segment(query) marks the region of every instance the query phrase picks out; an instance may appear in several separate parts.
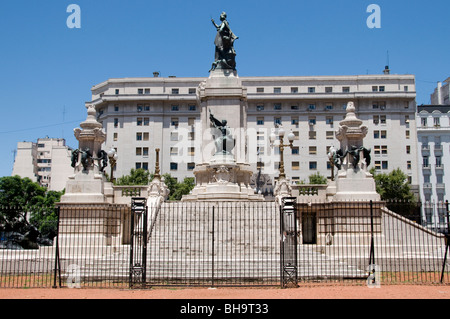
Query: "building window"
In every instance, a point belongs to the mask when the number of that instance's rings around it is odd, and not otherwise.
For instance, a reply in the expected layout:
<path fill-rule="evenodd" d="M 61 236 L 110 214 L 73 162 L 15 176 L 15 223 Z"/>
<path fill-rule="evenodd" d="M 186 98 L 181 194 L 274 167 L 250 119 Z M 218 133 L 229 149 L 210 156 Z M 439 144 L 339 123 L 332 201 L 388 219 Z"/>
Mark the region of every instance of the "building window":
<path fill-rule="evenodd" d="M 317 162 L 313 161 L 309 162 L 309 169 L 312 170 L 316 170 L 317 168 Z"/>
<path fill-rule="evenodd" d="M 178 163 L 172 162 L 170 164 L 170 170 L 173 171 L 174 171 L 178 170 Z"/>
<path fill-rule="evenodd" d="M 380 124 L 386 124 L 386 116 L 385 115 L 381 115 L 380 118 Z"/>
<path fill-rule="evenodd" d="M 281 125 L 281 121 L 282 123 L 281 118 L 282 117 L 275 117 L 274 120 L 274 124 L 277 125 Z"/>
<path fill-rule="evenodd" d="M 326 139 L 333 139 L 334 137 L 334 131 L 327 131 L 326 134 Z"/>
<path fill-rule="evenodd" d="M 378 86 L 372 86 L 372 92 L 378 92 Z"/>
<path fill-rule="evenodd" d="M 258 117 L 257 120 L 257 125 L 264 125 L 264 117 Z"/>
<path fill-rule="evenodd" d="M 143 94 L 144 92 L 142 88 L 138 88 L 137 92 L 139 93 L 137 94 Z"/>
<path fill-rule="evenodd" d="M 315 146 L 309 146 L 309 155 L 316 155 L 317 153 L 317 147 Z"/>
<path fill-rule="evenodd" d="M 117 112 L 119 111 L 119 106 L 118 105 L 114 105 L 114 111 Z"/>
<path fill-rule="evenodd" d="M 119 119 L 118 118 L 114 118 L 114 128 L 117 128 L 119 124 Z"/>
<path fill-rule="evenodd" d="M 142 118 L 137 118 L 137 126 L 142 126 L 143 120 Z"/>
<path fill-rule="evenodd" d="M 381 168 L 381 161 L 375 161 L 375 168 L 376 170 L 380 170 Z"/>
<path fill-rule="evenodd" d="M 314 139 L 315 141 L 316 137 L 316 131 L 309 131 L 309 139 Z"/>
<path fill-rule="evenodd" d="M 149 148 L 148 147 L 144 147 L 142 151 L 142 155 L 144 156 L 148 156 L 149 154 Z"/>
<path fill-rule="evenodd" d="M 298 161 L 293 162 L 291 164 L 292 170 L 298 170 L 300 169 L 300 165 Z"/>
<path fill-rule="evenodd" d="M 178 127 L 179 123 L 179 119 L 177 118 L 171 118 L 171 125 L 175 127 Z"/>
<path fill-rule="evenodd" d="M 264 88 L 259 87 L 258 89 L 257 87 L 257 93 L 264 93 Z"/>
<path fill-rule="evenodd" d="M 308 109 L 311 111 L 316 109 L 316 105 L 314 104 L 309 104 Z"/>
<path fill-rule="evenodd" d="M 334 122 L 333 117 L 334 116 L 327 116 L 326 119 L 326 124 L 333 125 Z"/>
<path fill-rule="evenodd" d="M 411 152 L 411 147 L 412 146 L 408 145 L 406 147 L 406 154 L 410 154 Z"/>
<path fill-rule="evenodd" d="M 195 163 L 193 162 L 189 162 L 191 163 L 187 163 L 187 170 L 192 171 L 190 170 L 194 170 L 195 166 Z"/>
<path fill-rule="evenodd" d="M 142 164 L 140 163 L 135 163 L 135 168 L 137 169 L 141 169 L 142 168 Z"/>
<path fill-rule="evenodd" d="M 298 155 L 299 153 L 299 147 L 293 147 L 291 150 L 291 154 L 294 155 Z"/>
<path fill-rule="evenodd" d="M 143 139 L 144 141 L 148 141 L 149 139 L 149 133 L 148 132 L 144 132 L 143 135 Z"/>
<path fill-rule="evenodd" d="M 188 106 L 188 110 L 191 111 L 196 111 L 196 105 L 194 104 L 192 104 Z"/>
<path fill-rule="evenodd" d="M 171 94 L 179 94 L 179 89 L 177 88 L 172 88 L 171 92 L 173 93 Z"/>
<path fill-rule="evenodd" d="M 145 120 L 143 121 L 144 125 L 145 126 L 149 126 L 149 118 L 148 117 L 143 119 Z"/>
<path fill-rule="evenodd" d="M 170 155 L 173 156 L 177 156 L 178 154 L 178 148 L 176 147 L 171 147 L 170 150 Z"/>
<path fill-rule="evenodd" d="M 137 106 L 137 112 L 142 112 L 143 110 L 143 105 L 139 104 Z"/>
<path fill-rule="evenodd" d="M 115 89 L 115 94 L 118 95 L 119 93 L 119 89 Z"/>
<path fill-rule="evenodd" d="M 178 132 L 171 132 L 170 136 L 170 140 L 173 141 L 178 141 Z"/>
<path fill-rule="evenodd" d="M 316 118 L 314 117 L 309 117 L 308 121 L 309 123 L 309 125 L 315 125 L 316 123 Z"/>
<path fill-rule="evenodd" d="M 291 117 L 291 123 L 292 125 L 296 125 L 296 127 L 299 123 L 299 118 L 297 117 Z"/>
<path fill-rule="evenodd" d="M 291 105 L 291 110 L 299 110 L 299 106 L 297 105 Z"/>
<path fill-rule="evenodd" d="M 264 105 L 257 105 L 256 107 L 257 111 L 263 111 L 264 109 Z"/>
<path fill-rule="evenodd" d="M 196 88 L 189 88 L 188 93 L 191 94 L 196 94 Z"/>
<path fill-rule="evenodd" d="M 325 110 L 329 110 L 327 111 L 332 110 L 333 110 L 333 104 L 329 103 L 327 103 L 325 109 Z"/>
<path fill-rule="evenodd" d="M 315 93 L 315 87 L 308 87 L 308 93 Z"/>
<path fill-rule="evenodd" d="M 113 136 L 113 140 L 116 141 L 118 140 L 118 133 L 114 133 Z"/>
<path fill-rule="evenodd" d="M 172 105 L 171 108 L 172 111 L 179 111 L 179 106 L 177 105 Z"/>
<path fill-rule="evenodd" d="M 408 129 L 405 133 L 406 140 L 407 139 L 411 138 L 410 137 L 410 132 Z"/>
<path fill-rule="evenodd" d="M 333 88 L 331 87 L 325 87 L 325 92 L 328 93 L 332 93 L 333 92 Z"/>
<path fill-rule="evenodd" d="M 188 150 L 188 156 L 195 156 L 195 147 L 189 147 Z"/>
<path fill-rule="evenodd" d="M 407 161 L 407 169 L 410 170 L 412 169 L 412 162 L 411 161 Z"/>
<path fill-rule="evenodd" d="M 342 90 L 343 93 L 349 93 L 350 91 L 350 87 L 343 87 Z"/>
<path fill-rule="evenodd" d="M 386 139 L 387 137 L 387 131 L 383 130 L 382 130 L 380 135 L 381 137 L 381 139 Z"/>
<path fill-rule="evenodd" d="M 136 140 L 138 141 L 142 141 L 142 133 L 136 133 Z"/>
<path fill-rule="evenodd" d="M 282 108 L 281 104 L 277 103 L 278 104 L 274 104 L 274 110 L 281 110 Z"/>
<path fill-rule="evenodd" d="M 380 137 L 380 131 L 376 130 L 375 132 L 374 130 L 374 139 L 379 139 Z"/>
<path fill-rule="evenodd" d="M 373 124 L 378 125 L 380 121 L 380 117 L 378 115 L 374 115 L 373 118 Z"/>
<path fill-rule="evenodd" d="M 441 126 L 440 125 L 440 118 L 438 117 L 434 117 L 433 122 L 434 122 L 434 126 L 437 127 Z"/>
<path fill-rule="evenodd" d="M 382 161 L 382 168 L 383 170 L 387 170 L 388 168 L 388 161 Z"/>
<path fill-rule="evenodd" d="M 145 88 L 144 93 L 146 94 L 150 94 L 150 88 Z"/>
<path fill-rule="evenodd" d="M 136 148 L 135 156 L 136 155 L 137 156 L 141 156 L 142 154 L 142 148 L 138 148 L 140 147 Z"/>
<path fill-rule="evenodd" d="M 298 87 L 291 87 L 291 93 L 298 93 Z"/>
<path fill-rule="evenodd" d="M 273 90 L 274 93 L 277 94 L 281 93 L 281 87 L 275 87 Z"/>

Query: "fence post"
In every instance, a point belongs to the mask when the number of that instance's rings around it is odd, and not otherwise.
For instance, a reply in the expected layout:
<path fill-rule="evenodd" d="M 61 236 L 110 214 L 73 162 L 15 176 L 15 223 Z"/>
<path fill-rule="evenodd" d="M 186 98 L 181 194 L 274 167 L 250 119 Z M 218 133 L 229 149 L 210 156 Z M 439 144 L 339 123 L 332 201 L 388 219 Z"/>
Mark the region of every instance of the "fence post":
<path fill-rule="evenodd" d="M 214 259 L 215 259 L 214 255 L 215 249 L 214 251 L 214 246 L 215 228 L 215 221 L 214 223 L 215 217 L 215 206 L 212 206 L 212 245 L 211 249 L 212 253 L 212 257 L 211 263 L 212 261 L 211 270 L 211 284 L 213 288 L 215 284 L 214 273 L 215 269 L 214 268 Z"/>
<path fill-rule="evenodd" d="M 450 230 L 449 211 L 449 204 L 447 199 L 446 203 L 446 207 L 447 223 L 447 231 L 445 235 L 445 243 L 446 241 L 445 253 L 442 267 L 441 278 L 440 282 L 443 283 L 444 276 L 446 263 L 447 259 L 447 254 L 449 249 L 450 235 Z"/>
<path fill-rule="evenodd" d="M 369 262 L 369 266 L 373 264 L 375 264 L 375 260 L 374 243 L 374 234 L 373 215 L 373 202 L 371 199 L 370 204 L 370 213 L 371 231 L 371 240 L 370 251 Z"/>
<path fill-rule="evenodd" d="M 60 213 L 60 206 L 58 206 L 57 209 L 57 224 L 56 237 L 55 252 L 55 256 L 54 275 L 54 280 L 52 289 L 53 288 L 57 288 L 56 281 L 57 274 L 57 270 L 58 270 L 59 278 L 59 287 L 61 287 L 61 269 L 60 265 L 59 246 L 59 233 Z"/>

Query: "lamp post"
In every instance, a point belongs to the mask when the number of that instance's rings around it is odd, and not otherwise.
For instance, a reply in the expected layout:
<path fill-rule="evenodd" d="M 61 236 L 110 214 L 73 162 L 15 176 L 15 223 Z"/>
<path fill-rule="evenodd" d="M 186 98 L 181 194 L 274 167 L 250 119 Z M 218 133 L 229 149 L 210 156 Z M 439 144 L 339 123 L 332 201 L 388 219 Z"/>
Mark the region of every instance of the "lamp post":
<path fill-rule="evenodd" d="M 110 181 L 113 182 L 114 182 L 113 171 L 116 165 L 116 163 L 118 156 L 116 151 L 114 148 L 110 148 L 112 149 L 107 152 L 110 163 L 111 168 Z"/>
<path fill-rule="evenodd" d="M 284 141 L 285 131 L 281 124 L 277 125 L 277 129 L 271 133 L 270 137 L 270 143 L 271 147 L 279 147 L 280 151 L 280 155 L 279 176 L 278 180 L 286 179 L 286 176 L 284 166 L 284 148 L 287 147 L 293 148 L 293 142 L 295 138 L 295 136 L 292 131 L 288 134 L 288 138 L 289 144 L 284 145 Z M 278 137 L 279 139 L 276 138 Z"/>

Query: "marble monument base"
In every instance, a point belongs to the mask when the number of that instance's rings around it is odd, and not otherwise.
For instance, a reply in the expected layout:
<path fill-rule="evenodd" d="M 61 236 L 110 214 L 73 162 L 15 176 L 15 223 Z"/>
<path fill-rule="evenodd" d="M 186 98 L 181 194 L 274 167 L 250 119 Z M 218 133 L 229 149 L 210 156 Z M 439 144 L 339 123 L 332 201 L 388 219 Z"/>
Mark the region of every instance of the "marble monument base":
<path fill-rule="evenodd" d="M 182 201 L 257 201 L 263 201 L 265 197 L 260 194 L 256 194 L 250 185 L 250 178 L 253 173 L 249 164 L 239 163 L 235 163 L 231 155 L 215 154 L 209 163 L 197 165 L 194 170 L 194 174 L 196 178 L 196 185 L 189 195 L 183 196 Z"/>
<path fill-rule="evenodd" d="M 340 173 L 337 178 L 334 185 L 336 193 L 333 198 L 333 200 L 338 201 L 380 201 L 380 195 L 376 191 L 376 187 L 375 182 L 371 174 L 362 170 L 356 170 L 349 168 L 348 169 Z"/>
<path fill-rule="evenodd" d="M 106 198 L 104 194 L 104 176 L 101 174 L 97 174 L 92 171 L 94 170 L 90 170 L 86 172 L 80 172 L 74 176 L 70 176 L 66 184 L 65 194 L 61 198 L 62 203 L 106 203 Z"/>

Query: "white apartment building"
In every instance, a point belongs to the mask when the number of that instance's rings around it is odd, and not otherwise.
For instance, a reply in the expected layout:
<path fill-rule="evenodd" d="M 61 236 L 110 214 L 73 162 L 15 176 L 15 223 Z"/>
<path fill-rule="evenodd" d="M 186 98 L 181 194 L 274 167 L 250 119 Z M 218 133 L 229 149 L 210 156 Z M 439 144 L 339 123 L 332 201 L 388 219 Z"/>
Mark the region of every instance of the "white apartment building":
<path fill-rule="evenodd" d="M 450 105 L 420 105 L 417 109 L 417 128 L 419 155 L 419 163 L 420 167 L 419 182 L 421 186 L 421 199 L 425 206 L 425 216 L 428 224 L 435 225 L 443 224 L 445 219 L 443 212 L 442 203 L 449 199 L 446 185 L 450 185 L 450 175 L 446 171 L 450 166 Z M 426 203 L 432 203 L 429 207 Z"/>
<path fill-rule="evenodd" d="M 15 158 L 12 175 L 18 175 L 22 177 L 27 177 L 50 190 L 60 191 L 64 189 L 69 175 L 73 174 L 73 169 L 71 166 L 71 149 L 66 146 L 64 138 L 39 138 L 36 143 L 32 142 L 19 142 L 17 146 L 17 152 Z"/>
<path fill-rule="evenodd" d="M 450 77 L 445 80 L 445 81 L 437 83 L 437 87 L 431 95 L 431 105 L 450 105 L 450 101 L 449 97 L 450 95 Z"/>
<path fill-rule="evenodd" d="M 330 177 L 331 172 L 327 154 L 328 148 L 332 145 L 339 149 L 339 143 L 335 136 L 340 121 L 344 118 L 347 102 L 353 101 L 357 109 L 357 115 L 369 129 L 364 145 L 372 150 L 372 166 L 383 173 L 398 168 L 408 174 L 411 184 L 418 188 L 417 143 L 415 113 L 416 107 L 415 77 L 411 75 L 396 75 L 387 73 L 378 75 L 239 77 L 247 91 L 247 145 L 248 161 L 257 173 L 258 168 L 273 181 L 278 175 L 279 151 L 270 146 L 269 136 L 277 124 L 281 124 L 287 132 L 292 130 L 296 137 L 293 149 L 285 148 L 285 174 L 294 182 L 307 182 L 310 175 L 318 172 L 322 175 Z M 161 172 L 170 174 L 180 180 L 193 175 L 193 170 L 200 157 L 200 143 L 202 134 L 209 134 L 209 130 L 201 129 L 200 112 L 195 91 L 204 78 L 161 78 L 156 73 L 154 77 L 111 79 L 92 87 L 92 101 L 86 103 L 95 105 L 99 120 L 103 125 L 107 136 L 104 149 L 116 148 L 118 156 L 115 177 L 129 174 L 131 168 L 141 168 L 154 170 L 156 148 L 160 148 Z"/>

